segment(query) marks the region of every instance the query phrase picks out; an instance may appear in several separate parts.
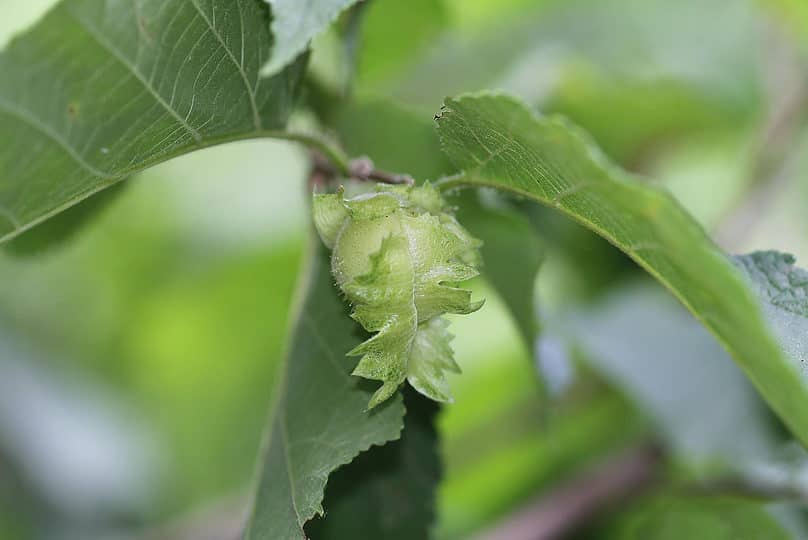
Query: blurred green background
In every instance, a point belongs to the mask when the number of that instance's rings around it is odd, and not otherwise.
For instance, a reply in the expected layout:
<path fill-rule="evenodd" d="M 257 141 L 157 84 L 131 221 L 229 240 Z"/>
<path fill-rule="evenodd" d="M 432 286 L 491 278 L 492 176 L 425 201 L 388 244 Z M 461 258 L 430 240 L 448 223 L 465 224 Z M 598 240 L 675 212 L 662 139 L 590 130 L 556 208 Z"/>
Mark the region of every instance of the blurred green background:
<path fill-rule="evenodd" d="M 31 255 L 0 253 L 0 539 L 212 538 L 238 521 L 249 490 L 289 321 L 288 312 L 308 226 L 306 211 L 307 154 L 290 143 L 258 141 L 221 146 L 171 161 L 133 179 L 104 209 L 65 243 Z M 808 189 L 805 144 L 807 12 L 801 1 L 493 0 L 373 0 L 368 4 L 352 96 L 360 115 L 341 123 L 349 151 L 364 153 L 362 140 L 375 139 L 377 163 L 394 162 L 402 144 L 425 160 L 404 171 L 429 177 L 432 146 L 361 113 L 366 103 L 428 122 L 446 95 L 489 87 L 515 93 L 543 111 L 565 114 L 588 130 L 607 154 L 623 166 L 669 188 L 729 252 L 781 248 L 808 262 Z M 606 455 L 649 436 L 660 436 L 675 457 L 676 474 L 688 477 L 775 460 L 790 446 L 759 400 L 715 343 L 609 246 L 547 211 L 526 209 L 544 237 L 545 257 L 537 285 L 543 331 L 535 355 L 524 349 L 513 321 L 493 291 L 482 281 L 473 285 L 489 301 L 480 313 L 454 321 L 456 355 L 465 373 L 452 381 L 457 404 L 445 407 L 439 421 L 447 477 L 440 487 L 437 538 L 464 538 Z M 682 404 L 710 393 L 661 370 L 679 359 L 655 358 L 657 369 L 642 370 L 654 343 L 690 341 L 688 376 L 722 385 L 731 410 L 682 428 Z M 320 86 L 341 93 L 345 71 L 335 30 L 314 42 L 313 78 Z M 32 23 L 50 6 L 51 0 L 5 0 L 0 8 L 0 45 Z M 723 445 L 707 420 L 730 426 L 740 418 L 748 437 L 733 446 L 751 449 L 739 457 Z M 802 529 L 802 513 L 778 507 L 772 513 L 795 532 Z M 622 338 L 643 323 L 640 340 L 627 349 Z M 801 456 L 788 479 L 800 483 Z M 537 365 L 545 380 L 549 399 L 534 376 Z"/>

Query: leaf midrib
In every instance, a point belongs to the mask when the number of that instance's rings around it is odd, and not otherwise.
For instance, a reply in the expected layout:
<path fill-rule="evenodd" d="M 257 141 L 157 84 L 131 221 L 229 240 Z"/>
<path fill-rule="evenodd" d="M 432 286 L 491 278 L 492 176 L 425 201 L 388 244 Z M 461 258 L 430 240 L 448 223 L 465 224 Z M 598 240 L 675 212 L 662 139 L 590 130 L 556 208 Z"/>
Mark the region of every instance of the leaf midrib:
<path fill-rule="evenodd" d="M 188 124 L 172 106 L 163 98 L 130 60 L 122 53 L 104 38 L 101 32 L 70 9 L 66 7 L 65 12 L 103 49 L 113 56 L 144 88 L 177 122 L 181 126 L 193 137 L 197 144 L 201 143 L 203 139 L 200 133 Z"/>

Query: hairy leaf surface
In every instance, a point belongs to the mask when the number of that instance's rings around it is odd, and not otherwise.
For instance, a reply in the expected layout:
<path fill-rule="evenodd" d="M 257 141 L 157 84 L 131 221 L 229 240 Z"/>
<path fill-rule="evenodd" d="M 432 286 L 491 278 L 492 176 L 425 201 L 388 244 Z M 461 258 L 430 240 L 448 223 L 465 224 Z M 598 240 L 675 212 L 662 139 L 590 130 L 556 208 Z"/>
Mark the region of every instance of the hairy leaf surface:
<path fill-rule="evenodd" d="M 765 251 L 734 257 L 736 264 L 749 279 L 763 306 L 764 315 L 769 322 L 783 349 L 790 357 L 799 362 L 800 371 L 804 379 L 808 384 L 808 271 L 795 266 L 795 259 L 792 255 L 773 251 Z"/>
<path fill-rule="evenodd" d="M 12 41 L 0 55 L 0 224 L 0 241 L 5 240 L 66 208 L 144 168 L 189 151 L 230 140 L 271 135 L 284 124 L 294 102 L 304 62 L 299 60 L 270 80 L 258 76 L 271 44 L 267 8 L 254 0 L 63 0 L 27 33 Z"/>
<path fill-rule="evenodd" d="M 306 538 L 303 527 L 317 513 L 323 514 L 322 501 L 328 476 L 335 469 L 350 462 L 361 452 L 399 437 L 403 425 L 404 407 L 399 395 L 369 413 L 365 408 L 374 390 L 358 378 L 350 376 L 352 363 L 344 354 L 361 342 L 362 338 L 332 283 L 327 252 L 318 246 L 310 257 L 301 291 L 304 295 L 290 338 L 290 346 L 265 447 L 257 492 L 245 536 L 246 540 L 302 540 Z"/>
<path fill-rule="evenodd" d="M 438 128 L 445 151 L 463 173 L 444 182 L 442 187 L 489 186 L 554 207 L 595 231 L 621 249 L 669 289 L 727 348 L 770 405 L 803 443 L 808 445 L 808 385 L 800 373 L 801 359 L 779 345 L 763 317 L 759 303 L 729 259 L 713 243 L 698 225 L 669 194 L 642 183 L 610 163 L 581 131 L 562 119 L 538 116 L 513 98 L 493 95 L 479 95 L 447 100 L 438 120 Z"/>

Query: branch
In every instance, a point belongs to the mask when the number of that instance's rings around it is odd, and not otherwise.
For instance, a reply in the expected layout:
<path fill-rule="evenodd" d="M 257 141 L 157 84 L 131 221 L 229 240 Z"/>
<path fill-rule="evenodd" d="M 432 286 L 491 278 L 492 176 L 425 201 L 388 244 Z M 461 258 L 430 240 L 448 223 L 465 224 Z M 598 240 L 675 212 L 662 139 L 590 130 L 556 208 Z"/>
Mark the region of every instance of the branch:
<path fill-rule="evenodd" d="M 592 518 L 606 509 L 633 496 L 654 482 L 662 462 L 662 453 L 656 445 L 648 443 L 631 449 L 620 455 L 609 460 L 592 470 L 562 485 L 522 508 L 491 529 L 477 536 L 475 540 L 553 540 L 561 538 L 588 523 Z"/>
<path fill-rule="evenodd" d="M 355 179 L 363 181 L 376 181 L 391 184 L 395 184 L 414 185 L 414 179 L 408 175 L 391 173 L 376 169 L 372 161 L 365 156 L 351 160 L 349 168 L 349 177 Z"/>
<path fill-rule="evenodd" d="M 315 150 L 312 153 L 312 169 L 310 174 L 309 185 L 310 189 L 321 188 L 341 177 L 345 177 L 360 181 L 372 181 L 400 185 L 414 185 L 414 179 L 408 175 L 396 174 L 376 169 L 372 161 L 365 156 L 348 161 L 344 170 L 336 166 L 332 159 Z"/>

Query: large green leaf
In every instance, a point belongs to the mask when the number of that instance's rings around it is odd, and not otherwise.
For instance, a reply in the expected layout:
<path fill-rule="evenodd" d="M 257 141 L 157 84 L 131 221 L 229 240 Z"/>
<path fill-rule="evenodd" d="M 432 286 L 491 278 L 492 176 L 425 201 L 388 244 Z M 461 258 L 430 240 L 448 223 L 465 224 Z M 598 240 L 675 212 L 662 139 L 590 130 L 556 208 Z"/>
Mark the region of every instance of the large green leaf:
<path fill-rule="evenodd" d="M 304 63 L 301 59 L 272 79 L 260 79 L 259 70 L 271 45 L 268 8 L 253 0 L 63 0 L 31 30 L 11 42 L 0 58 L 0 170 L 0 241 L 7 239 L 66 208 L 144 168 L 186 152 L 230 140 L 271 135 L 284 124 L 294 102 Z"/>
<path fill-rule="evenodd" d="M 727 348 L 770 405 L 803 443 L 808 445 L 808 385 L 800 373 L 801 359 L 790 355 L 780 347 L 764 320 L 759 304 L 731 262 L 712 242 L 692 218 L 665 192 L 646 185 L 611 164 L 581 131 L 562 119 L 537 116 L 521 103 L 505 96 L 479 95 L 447 100 L 438 118 L 438 129 L 445 152 L 464 172 L 442 183 L 444 189 L 465 186 L 490 186 L 554 207 L 595 231 L 621 249 L 668 288 Z"/>
<path fill-rule="evenodd" d="M 357 2 L 359 0 L 309 0 L 305 2 L 298 0 L 263 0 L 269 3 L 272 9 L 272 20 L 271 27 L 274 39 L 271 56 L 261 69 L 262 75 L 266 76 L 275 74 L 289 64 L 293 59 L 306 50 L 311 40 L 327 28 L 337 17 L 341 12 Z"/>
<path fill-rule="evenodd" d="M 312 522 L 307 531 L 312 538 L 319 540 L 369 539 L 402 540 L 427 538 L 435 520 L 435 493 L 441 470 L 436 432 L 434 422 L 439 408 L 438 404 L 420 395 L 410 388 L 406 388 L 403 393 L 407 410 L 405 429 L 400 440 L 362 454 L 349 465 L 338 470 L 332 477 L 326 493 L 327 517 Z"/>
<path fill-rule="evenodd" d="M 76 235 L 114 203 L 130 183 L 117 183 L 109 188 L 63 211 L 52 218 L 47 220 L 28 230 L 24 234 L 17 236 L 3 246 L 5 252 L 20 256 L 26 256 L 37 255 L 63 243 Z"/>
<path fill-rule="evenodd" d="M 310 256 L 302 290 L 305 294 L 291 335 L 290 350 L 287 357 L 265 449 L 258 487 L 245 538 L 249 540 L 306 539 L 303 526 L 318 513 L 323 514 L 322 501 L 328 476 L 335 469 L 350 462 L 361 452 L 399 437 L 403 424 L 404 408 L 399 394 L 372 411 L 365 410 L 376 385 L 350 375 L 354 363 L 344 355 L 363 340 L 356 324 L 349 318 L 346 306 L 333 285 L 328 255 L 317 240 L 315 252 Z"/>

